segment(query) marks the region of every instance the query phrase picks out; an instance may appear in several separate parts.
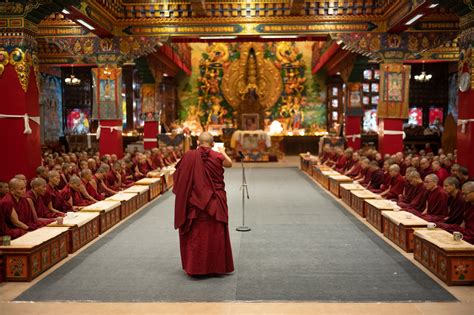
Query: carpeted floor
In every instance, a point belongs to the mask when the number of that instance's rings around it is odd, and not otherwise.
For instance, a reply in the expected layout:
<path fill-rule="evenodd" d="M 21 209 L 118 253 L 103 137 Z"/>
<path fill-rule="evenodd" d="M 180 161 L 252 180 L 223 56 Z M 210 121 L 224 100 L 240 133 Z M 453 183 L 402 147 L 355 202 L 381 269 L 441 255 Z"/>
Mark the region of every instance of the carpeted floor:
<path fill-rule="evenodd" d="M 246 233 L 235 232 L 235 227 L 241 224 L 241 199 L 240 188 L 241 169 L 226 170 L 227 191 L 229 200 L 231 236 L 236 270 L 234 274 L 222 277 L 193 279 L 185 275 L 181 269 L 177 233 L 173 228 L 173 214 L 174 196 L 169 193 L 120 226 L 18 297 L 16 301 L 105 301 L 109 302 L 144 301 L 331 301 L 337 302 L 416 301 L 455 301 L 455 298 L 351 215 L 296 168 L 249 168 L 247 175 L 251 199 L 247 203 L 247 222 L 253 231 Z"/>

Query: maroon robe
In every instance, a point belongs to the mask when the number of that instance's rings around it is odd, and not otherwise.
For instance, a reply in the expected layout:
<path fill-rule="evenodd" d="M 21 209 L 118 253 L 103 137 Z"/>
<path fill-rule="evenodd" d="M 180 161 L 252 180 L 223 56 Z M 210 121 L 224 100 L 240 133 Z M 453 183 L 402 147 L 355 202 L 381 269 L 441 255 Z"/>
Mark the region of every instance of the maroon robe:
<path fill-rule="evenodd" d="M 105 199 L 104 195 L 103 195 L 98 192 L 98 188 L 97 189 L 92 185 L 90 181 L 86 182 L 87 181 L 82 180 L 83 183 L 86 189 L 86 190 L 91 197 L 99 201 Z M 99 184 L 96 179 L 97 187 L 99 186 Z"/>
<path fill-rule="evenodd" d="M 433 191 L 427 191 L 427 214 L 422 216 L 422 218 L 428 221 L 435 222 L 443 222 L 448 215 L 448 195 L 441 187 L 437 186 Z"/>
<path fill-rule="evenodd" d="M 325 163 L 326 161 L 330 160 L 333 154 L 332 154 L 328 152 L 324 152 L 321 158 L 321 163 Z"/>
<path fill-rule="evenodd" d="M 415 187 L 416 186 L 411 185 L 409 181 L 405 179 L 405 183 L 403 193 L 400 197 L 398 201 L 398 203 L 408 203 L 412 200 L 414 196 L 413 194 Z"/>
<path fill-rule="evenodd" d="M 459 232 L 463 234 L 463 240 L 469 243 L 474 245 L 474 204 L 470 203 L 466 203 L 466 207 L 464 213 L 463 221 L 465 226 L 461 227 L 460 225 L 455 224 L 451 224 L 441 223 L 437 226 L 451 233 L 455 232 Z"/>
<path fill-rule="evenodd" d="M 448 177 L 449 177 L 449 173 L 444 168 L 440 168 L 439 170 L 435 172 L 438 178 L 439 179 L 438 184 L 440 187 L 443 187 L 444 180 Z"/>
<path fill-rule="evenodd" d="M 48 204 L 46 204 L 43 196 L 36 196 L 34 192 L 31 190 L 26 193 L 26 198 L 28 198 L 32 201 L 35 208 L 36 212 L 38 218 L 55 218 L 61 216 L 61 215 L 57 213 L 52 211 L 48 208 Z"/>
<path fill-rule="evenodd" d="M 35 230 L 39 228 L 47 225 L 53 221 L 45 220 L 39 220 L 35 212 L 31 207 L 30 204 L 26 198 L 22 197 L 17 201 L 10 192 L 3 198 L 2 203 L 3 207 L 6 212 L 11 214 L 13 207 L 18 215 L 19 222 L 20 221 L 29 227 L 29 230 Z"/>
<path fill-rule="evenodd" d="M 424 169 L 420 168 L 419 169 L 419 173 L 422 180 L 424 180 L 426 176 L 433 173 L 433 171 L 431 167 L 428 167 Z"/>
<path fill-rule="evenodd" d="M 455 224 L 459 225 L 463 222 L 465 209 L 468 206 L 464 199 L 461 191 L 459 190 L 456 195 L 457 196 L 453 197 L 449 194 L 448 201 L 448 206 L 449 212 L 448 217 L 444 222 L 444 223 L 449 224 Z"/>
<path fill-rule="evenodd" d="M 406 170 L 407 166 L 404 162 L 399 163 L 401 164 L 396 164 L 399 165 L 400 169 L 400 174 L 403 176 L 407 175 L 406 174 Z"/>
<path fill-rule="evenodd" d="M 397 176 L 393 177 L 390 178 L 389 190 L 388 193 L 383 197 L 386 199 L 390 199 L 388 200 L 394 199 L 398 199 L 398 196 L 402 194 L 403 192 L 404 187 L 405 183 L 405 179 L 399 173 Z"/>
<path fill-rule="evenodd" d="M 343 171 L 347 163 L 347 160 L 345 156 L 344 155 L 340 155 L 342 156 L 339 156 L 335 165 L 335 167 L 336 171 L 341 172 Z"/>
<path fill-rule="evenodd" d="M 11 221 L 11 214 L 14 208 L 10 207 L 5 207 L 3 206 L 1 200 L 0 202 L 0 236 L 4 236 L 8 235 L 12 238 L 10 239 L 15 239 L 25 234 L 28 231 L 26 231 L 15 226 L 13 224 Z"/>
<path fill-rule="evenodd" d="M 81 192 L 75 190 L 68 185 L 61 191 L 61 192 L 65 200 L 70 200 L 68 199 L 72 198 L 72 205 L 74 206 L 78 206 L 82 207 L 83 206 L 87 206 L 93 204 L 94 202 L 85 198 L 82 194 Z"/>
<path fill-rule="evenodd" d="M 353 178 L 357 176 L 361 173 L 362 169 L 361 165 L 359 161 L 357 161 L 349 168 L 346 170 L 348 171 L 352 168 L 353 168 L 351 172 L 347 173 L 346 176 Z"/>
<path fill-rule="evenodd" d="M 60 181 L 58 185 L 58 189 L 61 190 L 66 186 L 69 181 L 70 177 L 69 175 L 66 175 L 62 173 L 60 173 Z"/>
<path fill-rule="evenodd" d="M 187 152 L 177 166 L 174 175 L 174 184 L 173 191 L 176 195 L 175 204 L 175 228 L 179 230 L 182 265 L 183 269 L 190 275 L 223 274 L 232 272 L 234 269 L 228 225 L 228 211 L 224 180 L 224 170 L 222 164 L 224 160 L 223 155 L 205 147 L 199 147 L 198 149 Z"/>
<path fill-rule="evenodd" d="M 409 197 L 410 199 L 405 202 L 403 201 L 398 202 L 398 205 L 406 211 L 413 213 L 417 215 L 421 215 L 426 206 L 427 191 L 425 186 L 421 181 L 417 186 L 410 185 L 412 186 Z"/>
<path fill-rule="evenodd" d="M 46 192 L 44 198 L 46 203 L 49 204 L 49 201 L 51 201 L 54 209 L 59 210 L 57 211 L 65 212 L 72 211 L 72 208 L 64 198 L 61 192 L 61 190 L 51 186 L 50 184 L 47 184 Z"/>
<path fill-rule="evenodd" d="M 365 187 L 367 187 L 369 184 L 371 180 L 373 172 L 372 171 L 370 168 L 365 168 L 367 169 L 362 169 L 361 173 L 363 176 L 363 180 L 361 181 L 361 185 Z"/>
<path fill-rule="evenodd" d="M 384 181 L 385 175 L 382 169 L 381 170 L 380 168 L 375 171 L 373 171 L 371 176 L 370 181 L 367 188 L 372 191 L 377 190 L 379 190 Z"/>

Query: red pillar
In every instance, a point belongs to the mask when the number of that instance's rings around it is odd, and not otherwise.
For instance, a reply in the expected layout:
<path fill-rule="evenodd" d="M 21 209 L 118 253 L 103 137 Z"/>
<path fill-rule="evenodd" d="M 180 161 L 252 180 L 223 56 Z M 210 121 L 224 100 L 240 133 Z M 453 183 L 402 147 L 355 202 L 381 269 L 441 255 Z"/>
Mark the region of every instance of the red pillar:
<path fill-rule="evenodd" d="M 474 122 L 466 122 L 463 129 L 462 125 L 459 125 L 457 131 L 457 160 L 459 164 L 468 168 L 470 176 L 474 176 L 474 166 L 473 151 L 474 145 Z M 474 100 L 474 93 L 473 89 L 468 91 L 459 93 L 458 100 L 458 121 L 474 119 L 474 111 L 472 107 Z"/>
<path fill-rule="evenodd" d="M 157 139 L 158 129 L 158 122 L 156 121 L 145 121 L 144 130 L 144 149 L 147 150 L 158 147 Z"/>
<path fill-rule="evenodd" d="M 398 152 L 403 152 L 403 119 L 392 119 L 386 118 L 384 119 L 379 119 L 379 129 L 378 146 L 380 154 L 394 154 Z"/>
<path fill-rule="evenodd" d="M 29 124 L 32 131 L 32 134 L 24 134 L 24 118 L 0 118 L 0 131 L 2 147 L 2 154 L 0 154 L 0 180 L 7 181 L 17 174 L 23 174 L 30 178 L 34 177 L 36 168 L 41 165 L 40 126 L 35 122 L 29 119 Z M 27 114 L 31 117 L 39 117 L 39 98 L 35 73 L 32 66 L 30 70 L 28 86 L 26 93 L 22 88 L 16 71 L 14 66 L 7 64 L 3 73 L 0 77 L 0 114 L 5 115 L 22 115 Z"/>
<path fill-rule="evenodd" d="M 122 130 L 121 132 L 122 124 L 122 120 L 101 120 L 99 123 L 101 127 L 100 135 L 99 144 L 100 155 L 103 156 L 105 154 L 116 154 L 119 159 L 123 157 L 123 147 Z M 116 128 L 110 128 L 114 126 Z"/>
<path fill-rule="evenodd" d="M 361 117 L 359 116 L 346 116 L 345 121 L 345 132 L 347 144 L 347 146 L 352 148 L 355 150 L 359 150 L 361 147 Z"/>

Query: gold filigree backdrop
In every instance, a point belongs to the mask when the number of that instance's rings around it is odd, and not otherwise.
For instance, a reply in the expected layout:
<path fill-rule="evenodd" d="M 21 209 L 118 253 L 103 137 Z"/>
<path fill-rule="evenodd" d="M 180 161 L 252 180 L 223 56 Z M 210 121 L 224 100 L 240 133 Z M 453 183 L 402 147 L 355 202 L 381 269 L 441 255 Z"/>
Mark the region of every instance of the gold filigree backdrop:
<path fill-rule="evenodd" d="M 223 95 L 232 107 L 236 110 L 242 110 L 243 104 L 245 104 L 247 95 L 254 89 L 260 105 L 264 110 L 269 110 L 278 100 L 283 90 L 282 79 L 278 69 L 270 60 L 264 58 L 264 43 L 243 43 L 239 48 L 240 52 L 240 59 L 233 61 L 223 76 L 221 86 Z M 258 107 L 253 109 L 257 112 L 261 111 Z M 246 112 L 252 109 L 247 109 Z"/>

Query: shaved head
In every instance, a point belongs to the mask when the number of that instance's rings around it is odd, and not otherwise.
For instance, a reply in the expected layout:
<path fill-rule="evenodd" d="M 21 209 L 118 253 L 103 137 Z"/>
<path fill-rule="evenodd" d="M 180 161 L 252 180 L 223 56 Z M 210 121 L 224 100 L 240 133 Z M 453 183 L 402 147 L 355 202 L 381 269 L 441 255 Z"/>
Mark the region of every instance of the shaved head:
<path fill-rule="evenodd" d="M 69 181 L 69 183 L 73 185 L 77 185 L 81 184 L 81 179 L 75 175 L 71 177 Z"/>
<path fill-rule="evenodd" d="M 30 185 L 32 186 L 30 187 L 34 189 L 40 186 L 43 186 L 47 184 L 45 180 L 43 178 L 39 177 L 35 178 L 31 181 Z"/>
<path fill-rule="evenodd" d="M 473 192 L 474 190 L 474 181 L 468 181 L 470 182 L 466 182 L 462 187 L 463 191 L 469 192 Z"/>
<path fill-rule="evenodd" d="M 203 145 L 212 146 L 212 145 L 214 141 L 213 136 L 211 133 L 207 132 L 204 132 L 199 135 L 199 141 L 200 145 Z"/>
<path fill-rule="evenodd" d="M 439 178 L 438 177 L 438 176 L 434 174 L 430 174 L 425 177 L 425 181 L 428 181 L 438 183 Z"/>

